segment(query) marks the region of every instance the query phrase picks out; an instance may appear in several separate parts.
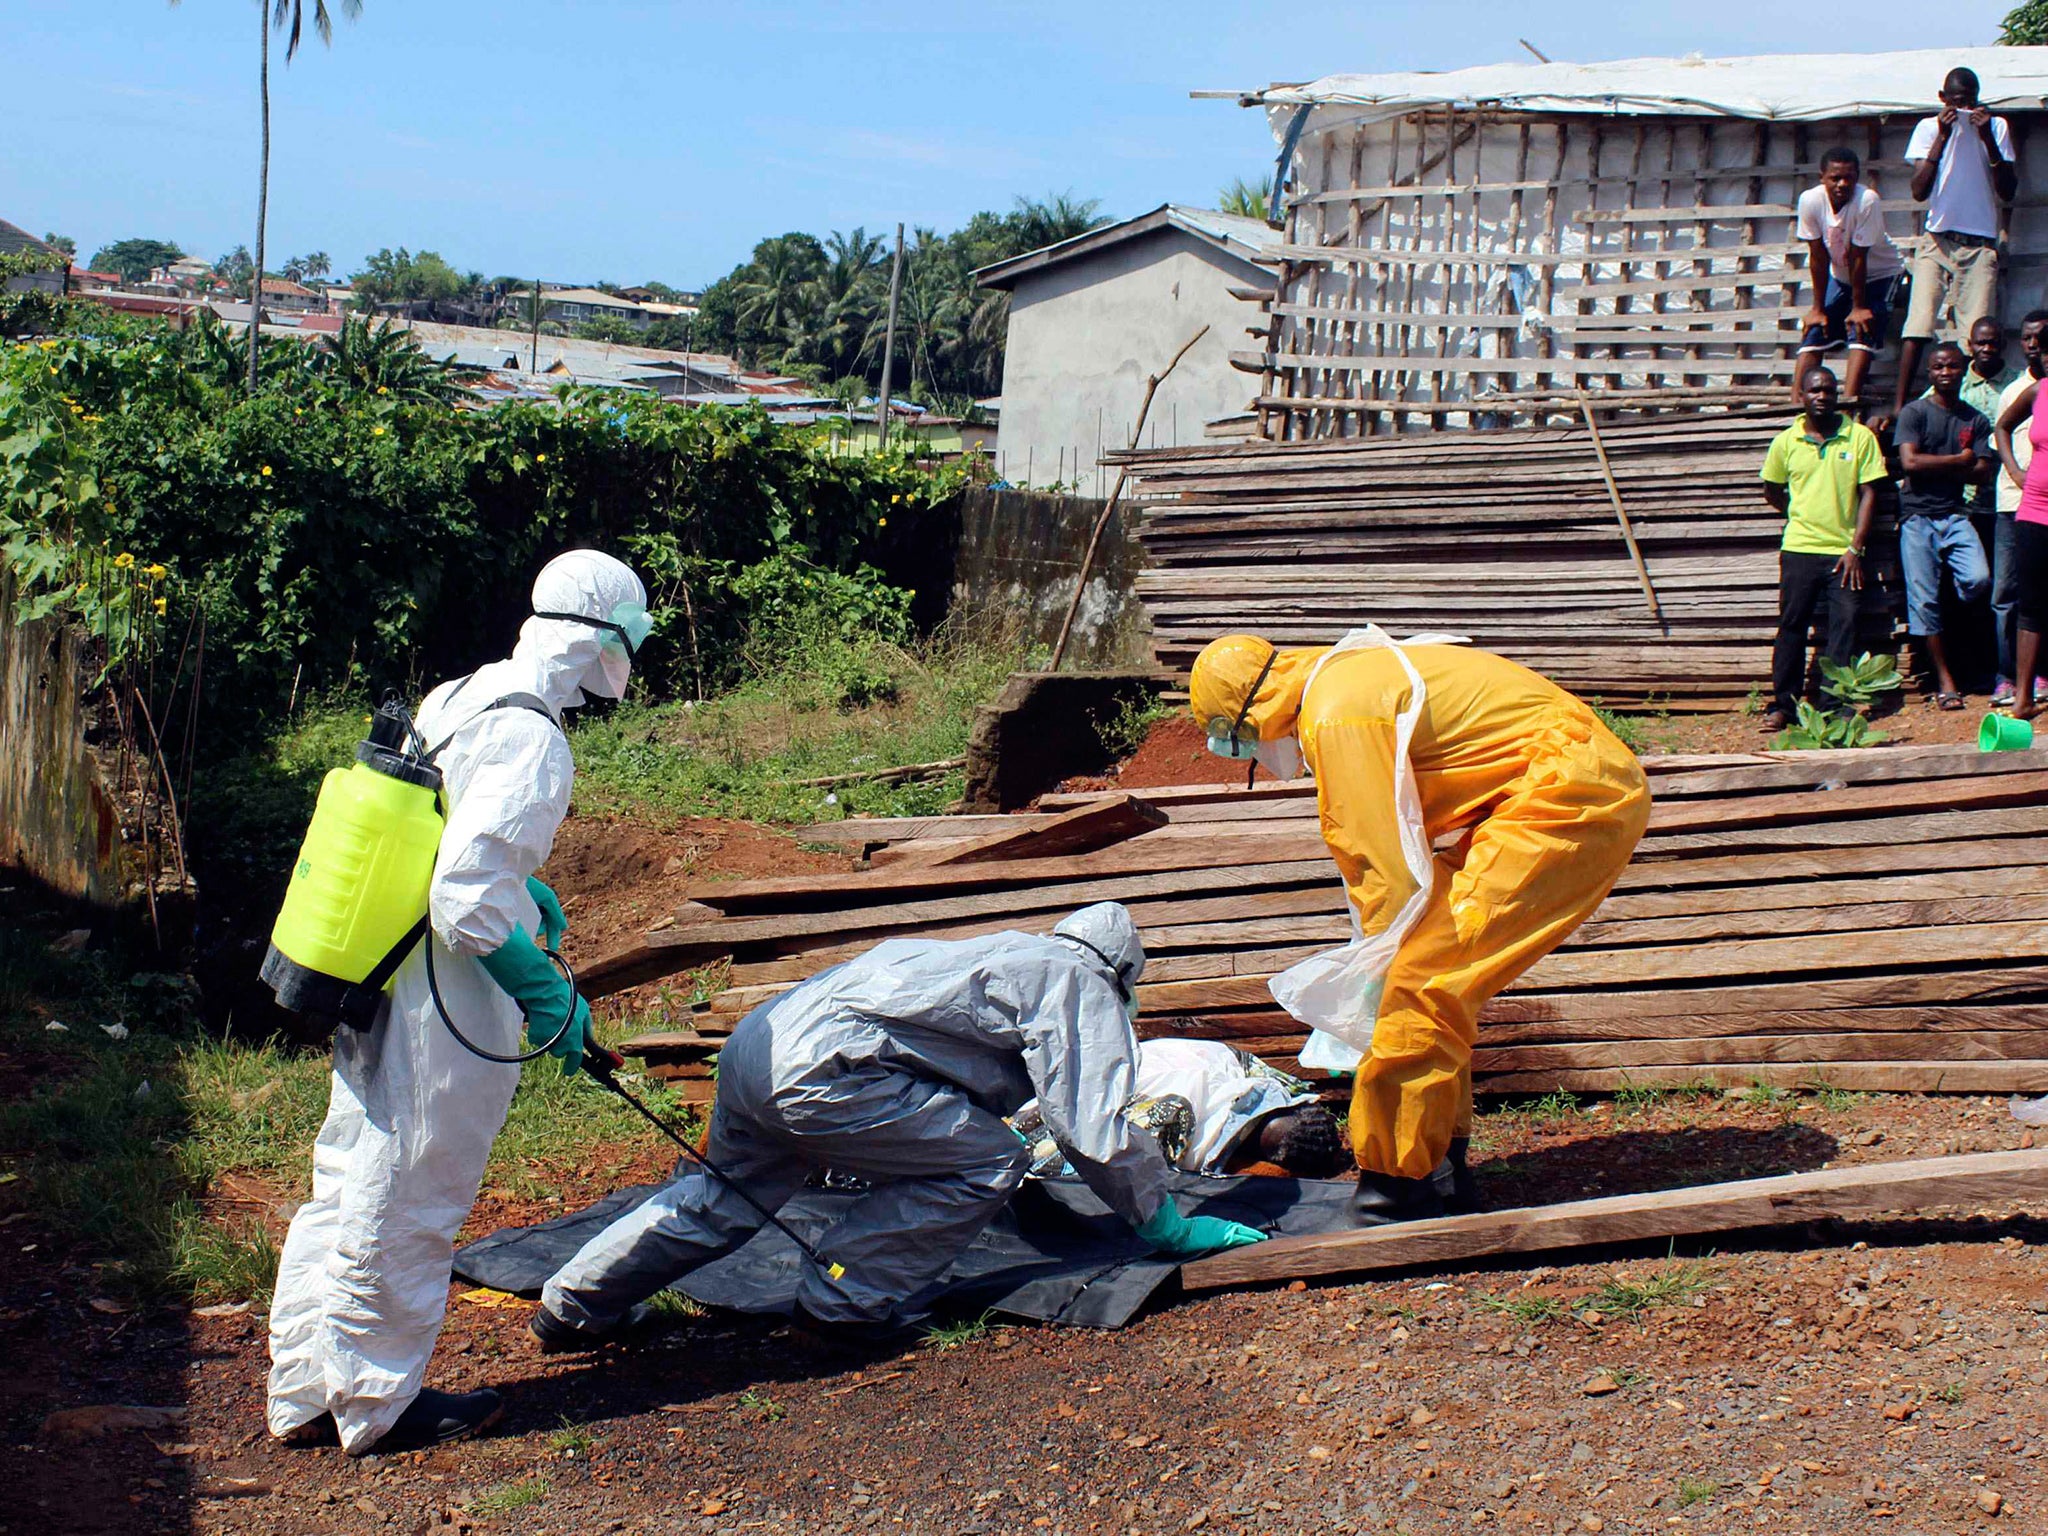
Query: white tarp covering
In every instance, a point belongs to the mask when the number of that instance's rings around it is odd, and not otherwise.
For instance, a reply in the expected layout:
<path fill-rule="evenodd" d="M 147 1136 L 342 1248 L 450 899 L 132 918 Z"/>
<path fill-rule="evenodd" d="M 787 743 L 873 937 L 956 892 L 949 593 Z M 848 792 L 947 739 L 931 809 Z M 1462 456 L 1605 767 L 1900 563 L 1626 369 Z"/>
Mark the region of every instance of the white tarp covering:
<path fill-rule="evenodd" d="M 1784 121 L 1812 121 L 1884 113 L 1935 112 L 1937 91 L 1948 70 L 1964 66 L 1978 73 L 1983 103 L 1998 111 L 2041 110 L 2048 95 L 2048 47 L 1982 47 L 1921 50 L 1878 54 L 1791 54 L 1719 59 L 1642 59 L 1586 64 L 1532 63 L 1483 66 L 1454 71 L 1330 75 L 1309 84 L 1244 93 L 1244 102 L 1268 106 L 1276 135 L 1283 137 L 1294 106 L 1356 107 L 1367 120 L 1427 108 L 1488 106 L 1524 112 L 1635 115 L 1712 115 Z"/>

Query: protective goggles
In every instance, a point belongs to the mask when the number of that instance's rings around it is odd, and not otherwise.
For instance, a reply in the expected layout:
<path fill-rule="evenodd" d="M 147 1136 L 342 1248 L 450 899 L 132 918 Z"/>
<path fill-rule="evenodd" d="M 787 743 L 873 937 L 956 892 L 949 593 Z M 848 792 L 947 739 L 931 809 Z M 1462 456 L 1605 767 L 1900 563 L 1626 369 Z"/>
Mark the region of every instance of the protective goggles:
<path fill-rule="evenodd" d="M 625 601 L 615 606 L 608 617 L 602 619 L 576 613 L 536 610 L 533 616 L 585 625 L 609 632 L 607 647 L 616 642 L 629 659 L 636 659 L 638 649 L 651 632 L 652 621 L 643 604 Z"/>
<path fill-rule="evenodd" d="M 1062 941 L 1079 946 L 1095 956 L 1111 973 L 1114 985 L 1120 997 L 1127 1007 L 1135 1006 L 1137 1000 L 1134 986 L 1127 981 L 1121 969 L 1101 948 L 1087 940 L 1070 933 L 1059 933 L 1054 936 Z"/>
<path fill-rule="evenodd" d="M 1274 657 L 1269 657 L 1245 697 L 1234 721 L 1218 715 L 1209 721 L 1206 728 L 1206 748 L 1212 755 L 1229 760 L 1245 760 L 1253 758 L 1256 754 L 1260 739 L 1256 729 L 1247 730 L 1246 721 L 1256 695 L 1271 670 Z"/>

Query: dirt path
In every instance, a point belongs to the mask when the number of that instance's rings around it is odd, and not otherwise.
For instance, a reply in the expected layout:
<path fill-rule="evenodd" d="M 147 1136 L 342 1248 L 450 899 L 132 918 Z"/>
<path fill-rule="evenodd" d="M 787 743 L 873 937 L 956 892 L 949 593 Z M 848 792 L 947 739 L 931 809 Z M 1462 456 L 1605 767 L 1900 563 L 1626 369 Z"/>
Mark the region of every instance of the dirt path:
<path fill-rule="evenodd" d="M 9 1402 L 1 1528 L 10 1531 L 415 1532 L 1173 1532 L 1442 1531 L 1487 1526 L 1546 1531 L 1949 1531 L 1999 1517 L 2037 1524 L 2048 1501 L 2039 1430 L 2048 1407 L 2048 1223 L 1977 1215 L 1775 1234 L 1721 1253 L 1641 1249 L 1538 1265 L 1209 1298 L 1162 1308 L 1117 1334 L 1000 1328 L 955 1348 L 855 1359 L 751 1321 L 700 1317 L 633 1350 L 568 1363 L 541 1357 L 523 1332 L 525 1312 L 454 1300 L 433 1376 L 445 1388 L 498 1385 L 511 1400 L 506 1422 L 486 1440 L 427 1454 L 349 1462 L 333 1450 L 283 1451 L 263 1434 L 260 1314 L 102 1316 L 70 1285 L 8 1272 L 8 1350 L 61 1343 L 63 1402 L 184 1402 L 190 1422 L 167 1433 L 118 1432 L 80 1452 L 35 1439 L 31 1404 Z M 1522 1111 L 1481 1118 L 1481 1186 L 1489 1206 L 1750 1173 L 2021 1144 L 2002 1103 L 1881 1098 L 1766 1105 L 1712 1098 L 1547 1117 Z M 470 1229 L 537 1213 L 487 1199 Z"/>

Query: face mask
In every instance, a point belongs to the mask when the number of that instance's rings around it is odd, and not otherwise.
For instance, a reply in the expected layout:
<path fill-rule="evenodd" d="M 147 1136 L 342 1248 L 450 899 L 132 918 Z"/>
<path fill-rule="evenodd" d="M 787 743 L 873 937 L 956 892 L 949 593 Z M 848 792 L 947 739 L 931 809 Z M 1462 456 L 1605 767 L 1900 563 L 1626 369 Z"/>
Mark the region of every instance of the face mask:
<path fill-rule="evenodd" d="M 1220 716 L 1209 723 L 1205 738 L 1206 749 L 1213 755 L 1230 761 L 1243 761 L 1257 757 L 1259 743 L 1256 732 L 1234 727 L 1231 723 Z"/>
<path fill-rule="evenodd" d="M 606 632 L 599 658 L 599 673 L 605 686 L 602 696 L 614 699 L 623 698 L 637 650 L 651 632 L 652 620 L 642 604 L 629 601 L 616 605 L 606 619 L 565 612 L 536 610 L 535 616 L 589 626 Z"/>
<path fill-rule="evenodd" d="M 1300 777 L 1303 765 L 1298 739 L 1290 735 L 1271 741 L 1258 743 L 1252 754 L 1258 763 L 1277 779 L 1290 780 Z"/>

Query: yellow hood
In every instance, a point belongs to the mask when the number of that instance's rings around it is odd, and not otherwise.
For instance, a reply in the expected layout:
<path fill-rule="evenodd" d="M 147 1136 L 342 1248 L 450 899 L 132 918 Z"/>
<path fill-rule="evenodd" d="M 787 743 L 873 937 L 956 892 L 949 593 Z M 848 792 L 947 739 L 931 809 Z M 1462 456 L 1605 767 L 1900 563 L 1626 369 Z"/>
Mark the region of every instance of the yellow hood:
<path fill-rule="evenodd" d="M 1227 725 L 1236 722 L 1249 694 L 1253 701 L 1245 719 L 1265 742 L 1294 734 L 1307 678 L 1328 647 L 1276 648 L 1261 637 L 1234 634 L 1211 642 L 1199 655 L 1191 671 L 1190 702 L 1194 718 L 1205 730 L 1219 716 Z"/>

